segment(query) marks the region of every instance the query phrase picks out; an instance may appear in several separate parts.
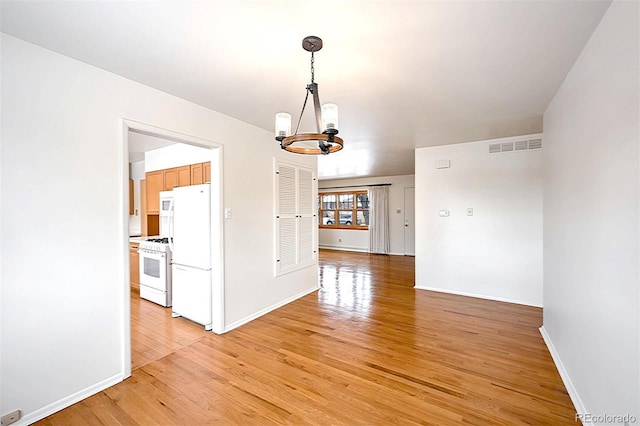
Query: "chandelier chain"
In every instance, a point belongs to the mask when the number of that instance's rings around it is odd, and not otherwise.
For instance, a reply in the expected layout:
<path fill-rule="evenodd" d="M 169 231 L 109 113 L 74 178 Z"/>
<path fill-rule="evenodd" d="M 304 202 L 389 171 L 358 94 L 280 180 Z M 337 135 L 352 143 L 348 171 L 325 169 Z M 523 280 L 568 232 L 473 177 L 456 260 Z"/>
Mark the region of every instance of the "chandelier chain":
<path fill-rule="evenodd" d="M 311 55 L 311 82 L 313 85 L 314 81 L 314 53 L 312 50 Z"/>

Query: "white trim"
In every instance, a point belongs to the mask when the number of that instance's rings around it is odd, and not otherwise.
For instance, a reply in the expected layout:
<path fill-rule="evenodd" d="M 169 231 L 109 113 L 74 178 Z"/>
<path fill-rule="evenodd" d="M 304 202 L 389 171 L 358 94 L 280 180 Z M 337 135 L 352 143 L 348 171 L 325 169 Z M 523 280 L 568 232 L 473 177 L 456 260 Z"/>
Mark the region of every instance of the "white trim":
<path fill-rule="evenodd" d="M 27 414 L 15 423 L 13 424 L 16 426 L 26 425 L 31 424 L 89 397 L 124 380 L 124 376 L 117 374 L 84 389 L 52 403 L 42 408 Z"/>
<path fill-rule="evenodd" d="M 120 311 L 121 319 L 120 324 L 122 336 L 121 370 L 122 374 L 122 380 L 131 376 L 132 372 L 131 367 L 132 362 L 131 355 L 131 321 L 130 264 L 129 237 L 129 207 L 125 201 L 129 199 L 129 145 L 128 136 L 129 126 L 125 119 L 121 121 L 122 138 L 122 143 L 120 144 L 121 172 L 121 184 L 122 196 L 118 198 L 120 201 L 121 223 L 120 233 L 123 237 L 121 244 L 121 248 L 123 251 L 120 256 L 121 262 L 119 262 L 121 266 L 124 285 L 120 287 L 122 292 L 121 296 L 123 301 L 122 308 Z"/>
<path fill-rule="evenodd" d="M 225 324 L 225 283 L 224 238 L 224 200 L 223 196 L 224 180 L 223 182 L 224 170 L 223 164 L 224 158 L 224 148 L 220 144 L 217 149 L 211 149 L 212 183 L 211 196 L 212 207 L 211 230 L 212 252 L 212 265 L 217 265 L 217 272 L 212 272 L 212 331 L 217 334 L 224 334 Z M 213 169 L 214 165 L 217 169 L 217 185 L 213 186 Z M 215 210 L 216 203 L 218 208 Z M 214 226 L 217 222 L 218 226 Z M 213 242 L 217 241 L 217 245 Z"/>
<path fill-rule="evenodd" d="M 553 360 L 557 370 L 563 382 L 577 413 L 582 414 L 588 413 L 575 387 L 572 382 L 570 377 L 561 360 L 560 356 L 552 342 L 551 338 L 544 327 L 542 325 L 539 330 Z M 583 425 L 593 425 L 593 422 L 586 422 L 581 420 Z"/>
<path fill-rule="evenodd" d="M 495 296 L 491 296 L 473 293 L 457 291 L 453 290 L 437 288 L 430 287 L 424 286 L 420 286 L 416 284 L 414 287 L 415 289 L 433 291 L 437 292 L 450 294 L 477 298 L 490 300 L 502 302 L 511 303 L 542 308 L 543 305 L 515 299 L 506 298 Z"/>
<path fill-rule="evenodd" d="M 270 306 L 248 316 L 230 324 L 225 328 L 225 332 L 228 332 L 262 316 L 285 305 L 290 303 L 298 299 L 316 291 L 320 289 L 319 285 L 315 285 L 315 286 L 288 298 L 284 300 L 278 302 Z"/>
<path fill-rule="evenodd" d="M 350 247 L 338 246 L 333 246 L 323 245 L 318 247 L 320 248 L 318 249 L 325 249 L 341 251 L 349 251 L 367 253 L 369 252 L 368 248 L 365 249 L 361 248 Z"/>
<path fill-rule="evenodd" d="M 367 249 L 338 246 L 334 246 L 322 245 L 324 246 L 319 246 L 319 249 L 321 249 L 341 251 L 358 252 L 363 253 L 370 253 L 370 252 L 368 248 Z M 414 257 L 416 256 L 414 255 L 406 255 L 402 253 L 388 253 L 387 255 Z"/>

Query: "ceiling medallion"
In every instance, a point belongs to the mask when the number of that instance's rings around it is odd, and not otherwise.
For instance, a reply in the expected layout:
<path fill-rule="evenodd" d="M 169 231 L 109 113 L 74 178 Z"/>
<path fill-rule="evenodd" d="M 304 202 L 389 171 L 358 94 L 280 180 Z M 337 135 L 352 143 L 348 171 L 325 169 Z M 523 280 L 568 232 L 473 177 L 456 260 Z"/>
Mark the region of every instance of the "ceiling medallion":
<path fill-rule="evenodd" d="M 338 151 L 343 148 L 343 140 L 338 136 L 338 106 L 330 103 L 320 106 L 317 84 L 314 80 L 314 53 L 322 48 L 322 40 L 314 35 L 303 38 L 302 46 L 305 50 L 311 52 L 311 83 L 306 86 L 306 95 L 295 132 L 291 136 L 291 114 L 284 112 L 277 113 L 275 121 L 275 139 L 280 142 L 282 149 L 295 153 L 313 155 L 324 155 Z M 297 133 L 310 92 L 313 96 L 317 133 Z M 309 146 L 308 142 L 317 142 L 318 147 Z"/>

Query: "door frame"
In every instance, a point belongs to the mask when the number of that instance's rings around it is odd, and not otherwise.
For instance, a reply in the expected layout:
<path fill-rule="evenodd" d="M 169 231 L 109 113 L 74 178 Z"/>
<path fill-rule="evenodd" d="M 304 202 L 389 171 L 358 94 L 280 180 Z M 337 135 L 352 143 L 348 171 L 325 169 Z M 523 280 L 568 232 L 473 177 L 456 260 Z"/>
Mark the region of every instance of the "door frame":
<path fill-rule="evenodd" d="M 415 187 L 404 187 L 403 196 L 404 203 L 403 209 L 404 213 L 403 218 L 403 231 L 404 229 L 403 238 L 403 251 L 405 256 L 415 256 L 415 240 L 416 242 L 415 234 L 416 230 L 415 225 L 416 218 L 415 209 Z M 406 225 L 407 221 L 407 190 L 413 190 L 414 194 L 413 201 L 413 225 L 412 223 L 413 231 L 413 253 L 407 253 L 407 229 Z"/>
<path fill-rule="evenodd" d="M 159 137 L 181 143 L 209 149 L 211 165 L 211 231 L 212 251 L 211 255 L 212 275 L 212 290 L 211 294 L 212 312 L 212 331 L 220 335 L 225 331 L 224 314 L 224 238 L 223 205 L 223 145 L 213 140 L 202 138 L 123 118 L 122 123 L 122 133 L 121 156 L 122 160 L 121 187 L 122 193 L 121 199 L 122 229 L 122 246 L 124 253 L 124 282 L 122 286 L 123 310 L 121 314 L 122 346 L 122 370 L 125 378 L 131 377 L 131 309 L 130 286 L 129 233 L 129 145 L 128 136 L 130 131 Z"/>

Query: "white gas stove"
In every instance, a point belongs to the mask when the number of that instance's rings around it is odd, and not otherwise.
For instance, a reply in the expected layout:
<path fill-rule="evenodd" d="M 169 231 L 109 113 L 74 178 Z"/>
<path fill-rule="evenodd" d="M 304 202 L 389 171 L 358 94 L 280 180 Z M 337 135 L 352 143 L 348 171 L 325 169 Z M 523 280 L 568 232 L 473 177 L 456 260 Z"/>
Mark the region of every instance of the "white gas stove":
<path fill-rule="evenodd" d="M 139 250 L 143 250 L 159 252 L 170 252 L 169 243 L 169 237 L 160 238 L 153 237 L 139 243 Z"/>
<path fill-rule="evenodd" d="M 172 306 L 171 257 L 171 253 L 168 238 L 157 238 L 153 237 L 141 242 L 138 249 L 140 270 L 140 297 L 166 307 Z"/>

